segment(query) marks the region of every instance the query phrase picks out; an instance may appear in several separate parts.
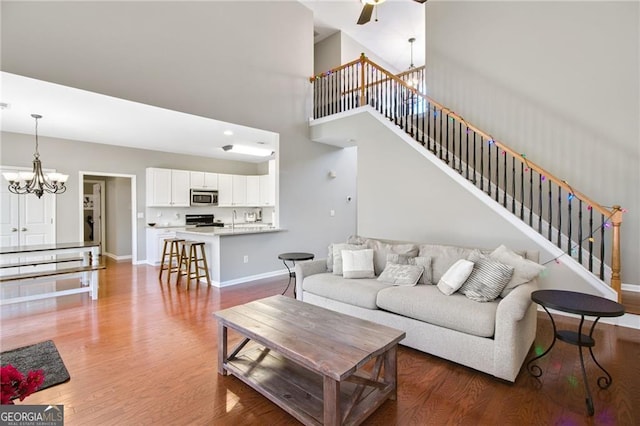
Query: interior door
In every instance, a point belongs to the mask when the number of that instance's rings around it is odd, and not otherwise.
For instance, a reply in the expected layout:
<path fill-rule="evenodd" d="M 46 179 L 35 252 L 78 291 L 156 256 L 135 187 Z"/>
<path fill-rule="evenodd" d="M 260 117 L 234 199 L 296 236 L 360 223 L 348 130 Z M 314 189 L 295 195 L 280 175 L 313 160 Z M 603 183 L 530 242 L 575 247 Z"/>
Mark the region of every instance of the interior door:
<path fill-rule="evenodd" d="M 46 193 L 40 198 L 32 194 L 25 194 L 21 195 L 10 193 L 6 184 L 3 181 L 0 185 L 0 246 L 46 244 L 55 243 L 55 195 Z M 3 171 L 9 170 L 16 171 L 16 169 L 4 169 Z"/>
<path fill-rule="evenodd" d="M 103 253 L 102 240 L 103 242 L 102 233 L 102 211 L 101 184 L 97 183 L 94 183 L 92 189 L 93 187 L 93 198 L 94 202 L 93 207 L 93 241 L 100 243 L 100 253 Z"/>
<path fill-rule="evenodd" d="M 17 195 L 10 193 L 7 186 L 4 181 L 0 185 L 0 246 L 4 247 L 13 246 L 17 246 L 19 243 L 19 208 Z"/>

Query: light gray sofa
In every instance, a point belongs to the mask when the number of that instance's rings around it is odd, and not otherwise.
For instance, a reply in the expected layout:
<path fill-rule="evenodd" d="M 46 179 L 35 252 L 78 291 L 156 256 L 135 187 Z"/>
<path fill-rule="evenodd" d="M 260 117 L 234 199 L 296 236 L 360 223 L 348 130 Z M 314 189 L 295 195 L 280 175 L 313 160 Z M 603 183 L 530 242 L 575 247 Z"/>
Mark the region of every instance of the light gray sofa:
<path fill-rule="evenodd" d="M 472 368 L 511 382 L 515 381 L 536 335 L 536 306 L 530 300 L 531 292 L 537 289 L 537 282 L 535 278 L 511 290 L 506 297 L 483 303 L 472 300 L 459 293 L 446 296 L 434 285 L 426 283 L 413 286 L 397 286 L 379 281 L 375 278 L 347 279 L 330 272 L 326 258 L 296 264 L 296 293 L 299 300 L 405 331 L 406 337 L 401 344 Z M 420 244 L 415 244 L 415 253 L 429 253 L 432 259 L 431 282 L 436 283 L 457 258 L 466 258 L 473 248 Z M 382 246 L 392 250 L 393 246 L 402 242 L 374 239 L 360 239 L 374 248 Z M 538 263 L 539 252 L 528 251 L 519 253 L 527 259 Z M 377 258 L 386 256 L 383 250 Z M 377 267 L 376 276 L 381 272 Z"/>

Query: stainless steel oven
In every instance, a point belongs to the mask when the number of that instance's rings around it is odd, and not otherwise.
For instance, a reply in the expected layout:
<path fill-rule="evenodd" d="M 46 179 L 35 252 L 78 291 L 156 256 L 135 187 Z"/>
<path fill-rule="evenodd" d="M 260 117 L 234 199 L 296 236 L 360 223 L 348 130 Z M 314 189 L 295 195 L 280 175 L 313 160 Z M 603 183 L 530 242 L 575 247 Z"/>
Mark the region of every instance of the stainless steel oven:
<path fill-rule="evenodd" d="M 202 190 L 190 189 L 190 206 L 218 206 L 218 191 L 206 190 Z"/>

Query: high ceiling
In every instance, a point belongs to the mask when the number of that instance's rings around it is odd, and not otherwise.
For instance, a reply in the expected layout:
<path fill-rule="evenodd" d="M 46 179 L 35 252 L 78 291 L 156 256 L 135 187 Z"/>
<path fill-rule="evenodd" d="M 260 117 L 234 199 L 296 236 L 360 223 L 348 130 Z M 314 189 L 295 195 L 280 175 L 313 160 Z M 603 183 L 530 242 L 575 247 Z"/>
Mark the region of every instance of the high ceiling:
<path fill-rule="evenodd" d="M 411 0 L 387 0 L 376 6 L 370 22 L 363 25 L 356 25 L 363 6 L 360 0 L 298 0 L 314 12 L 314 24 L 316 32 L 315 43 L 339 30 L 345 33 L 376 54 L 399 72 L 409 68 L 411 56 L 411 46 L 408 40 L 412 37 L 416 39 L 413 48 L 414 66 L 424 65 L 425 45 L 425 5 Z"/>
<path fill-rule="evenodd" d="M 250 145 L 268 148 L 278 152 L 278 135 L 270 132 L 164 109 L 2 72 L 1 77 L 2 93 L 0 103 L 9 104 L 0 111 L 2 131 L 30 134 L 34 133 L 34 121 L 29 114 L 36 113 L 44 117 L 39 123 L 39 135 L 44 136 L 178 153 L 252 162 L 266 161 L 264 157 L 255 157 L 224 152 L 220 147 L 230 144 Z M 364 46 L 398 71 L 406 70 L 410 64 L 411 47 L 408 38 L 415 37 L 413 56 L 415 66 L 424 64 L 424 5 L 410 0 L 387 0 L 377 6 L 370 22 L 364 25 L 356 25 L 362 6 L 359 0 L 299 0 L 314 12 L 315 42 L 340 30 Z M 233 136 L 223 135 L 224 130 L 232 130 Z"/>

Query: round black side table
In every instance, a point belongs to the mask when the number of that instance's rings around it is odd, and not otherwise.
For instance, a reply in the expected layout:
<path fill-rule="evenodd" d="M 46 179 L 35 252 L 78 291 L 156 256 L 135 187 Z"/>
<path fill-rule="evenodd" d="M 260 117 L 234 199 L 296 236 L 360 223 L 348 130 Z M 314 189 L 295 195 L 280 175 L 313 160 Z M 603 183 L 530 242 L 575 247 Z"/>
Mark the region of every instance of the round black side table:
<path fill-rule="evenodd" d="M 582 372 L 586 395 L 586 404 L 589 415 L 593 417 L 594 411 L 592 396 L 588 384 L 583 355 L 583 347 L 588 347 L 591 357 L 595 363 L 605 374 L 597 379 L 598 386 L 602 389 L 606 389 L 612 384 L 612 377 L 595 358 L 592 349 L 595 345 L 593 334 L 596 325 L 601 317 L 615 317 L 624 315 L 624 307 L 619 303 L 597 296 L 576 292 L 560 290 L 538 290 L 531 294 L 531 300 L 542 306 L 551 320 L 554 335 L 552 343 L 543 353 L 528 361 L 527 368 L 532 376 L 539 378 L 542 374 L 542 368 L 532 363 L 547 354 L 553 347 L 557 339 L 579 347 L 579 352 Z M 548 308 L 564 312 L 581 315 L 581 319 L 577 332 L 566 330 L 557 330 L 555 322 Z M 589 336 L 582 333 L 585 316 L 596 317 L 590 328 Z"/>
<path fill-rule="evenodd" d="M 294 267 L 296 261 L 314 260 L 314 254 L 310 253 L 298 252 L 291 252 L 287 253 L 283 253 L 278 256 L 278 259 L 282 260 L 284 264 L 288 271 L 289 279 L 287 286 L 281 295 L 284 295 L 290 286 L 292 279 L 296 280 L 295 279 L 295 272 L 287 265 L 286 261 L 291 261 Z M 294 285 L 294 297 L 296 297 L 296 293 L 295 284 Z"/>

